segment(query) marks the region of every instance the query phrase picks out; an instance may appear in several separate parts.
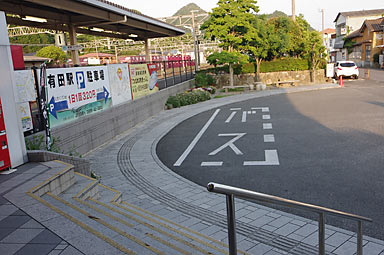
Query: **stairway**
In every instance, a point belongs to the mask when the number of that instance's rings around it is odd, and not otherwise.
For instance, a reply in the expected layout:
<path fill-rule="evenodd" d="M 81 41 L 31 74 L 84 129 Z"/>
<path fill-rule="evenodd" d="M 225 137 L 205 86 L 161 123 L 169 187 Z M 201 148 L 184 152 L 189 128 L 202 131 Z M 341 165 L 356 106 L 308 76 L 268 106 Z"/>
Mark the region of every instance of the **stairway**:
<path fill-rule="evenodd" d="M 84 246 L 78 247 L 84 254 L 157 254 L 161 255 L 176 254 L 227 254 L 228 248 L 226 244 L 160 216 L 123 201 L 121 193 L 101 184 L 96 180 L 78 173 L 74 173 L 72 167 L 42 183 L 33 189 L 28 194 L 59 214 L 78 227 L 86 230 L 87 236 L 82 235 L 78 238 L 84 238 Z M 64 188 L 59 188 L 60 184 L 64 184 Z M 240 250 L 238 254 L 246 254 Z"/>

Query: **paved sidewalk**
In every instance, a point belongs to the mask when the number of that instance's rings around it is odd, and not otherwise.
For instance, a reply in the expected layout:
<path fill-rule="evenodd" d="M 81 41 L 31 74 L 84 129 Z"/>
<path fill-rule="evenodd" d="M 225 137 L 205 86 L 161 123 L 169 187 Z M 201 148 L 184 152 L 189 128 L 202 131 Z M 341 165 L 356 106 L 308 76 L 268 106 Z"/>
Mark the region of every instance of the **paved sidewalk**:
<path fill-rule="evenodd" d="M 179 123 L 195 114 L 231 103 L 272 95 L 318 89 L 337 88 L 337 85 L 327 84 L 241 94 L 221 99 L 216 99 L 194 105 L 162 112 L 153 118 L 149 119 L 86 156 L 92 163 L 92 169 L 101 176 L 101 183 L 123 193 L 123 200 L 180 225 L 186 227 L 220 241 L 227 242 L 225 196 L 207 192 L 206 188 L 197 185 L 177 175 L 162 164 L 156 155 L 156 144 L 165 134 Z M 60 215 L 56 215 L 42 207 L 40 212 L 32 211 L 39 207 L 38 201 L 20 195 L 20 191 L 41 181 L 42 176 L 59 171 L 61 166 L 54 162 L 29 163 L 21 167 L 12 175 L 0 175 L 0 254 L 88 254 L 86 250 L 81 250 L 71 239 L 70 235 L 61 235 L 63 228 L 62 224 L 51 225 L 48 230 L 44 225 L 43 216 L 47 215 L 52 219 L 61 222 Z M 317 222 L 247 201 L 236 199 L 237 234 L 238 248 L 250 254 L 317 254 Z M 326 230 L 326 249 L 329 254 L 354 254 L 356 250 L 356 237 L 355 233 L 327 225 Z M 384 241 L 364 236 L 364 254 L 373 255 L 384 255 Z M 81 235 L 85 242 L 90 239 Z M 33 220 L 28 214 L 35 215 Z"/>

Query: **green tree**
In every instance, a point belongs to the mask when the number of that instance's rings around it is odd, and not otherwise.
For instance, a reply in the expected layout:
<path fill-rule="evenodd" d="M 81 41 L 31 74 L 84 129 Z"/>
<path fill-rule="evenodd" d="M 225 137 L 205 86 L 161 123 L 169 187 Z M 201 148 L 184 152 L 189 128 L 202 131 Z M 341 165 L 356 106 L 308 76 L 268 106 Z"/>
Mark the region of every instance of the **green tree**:
<path fill-rule="evenodd" d="M 219 0 L 218 6 L 212 9 L 212 13 L 210 13 L 210 17 L 201 27 L 201 29 L 206 31 L 204 37 L 212 40 L 218 39 L 222 48 L 228 53 L 239 52 L 243 53 L 244 49 L 243 46 L 247 44 L 250 38 L 249 34 L 253 33 L 254 28 L 251 21 L 255 18 L 254 13 L 260 11 L 256 5 L 257 1 L 253 0 Z M 233 86 L 233 70 L 232 61 L 230 60 L 229 65 L 231 81 L 231 86 Z M 225 55 L 225 57 L 234 58 L 231 60 L 236 60 L 233 54 Z"/>
<path fill-rule="evenodd" d="M 242 64 L 247 63 L 248 57 L 238 52 L 230 52 L 224 51 L 222 52 L 216 52 L 207 57 L 207 59 L 208 63 L 215 66 L 220 65 L 229 64 L 230 80 L 230 85 L 233 86 L 233 64 Z"/>
<path fill-rule="evenodd" d="M 67 55 L 58 47 L 52 45 L 43 48 L 36 53 L 37 56 L 53 59 L 54 63 L 60 64 L 58 63 L 64 63 L 67 59 Z"/>

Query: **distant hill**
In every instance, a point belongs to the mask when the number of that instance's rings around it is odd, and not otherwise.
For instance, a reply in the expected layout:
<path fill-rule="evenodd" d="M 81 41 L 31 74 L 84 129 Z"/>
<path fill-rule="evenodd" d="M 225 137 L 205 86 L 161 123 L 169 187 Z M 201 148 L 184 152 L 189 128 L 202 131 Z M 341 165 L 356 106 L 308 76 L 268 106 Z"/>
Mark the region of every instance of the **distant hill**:
<path fill-rule="evenodd" d="M 206 11 L 200 8 L 197 4 L 193 3 L 190 3 L 188 4 L 177 11 L 173 16 L 190 15 L 192 10 L 196 10 L 199 11 L 195 13 L 207 13 Z"/>
<path fill-rule="evenodd" d="M 288 15 L 281 11 L 277 11 L 277 10 L 271 14 L 267 14 L 267 17 L 270 18 L 284 17 L 288 17 Z"/>

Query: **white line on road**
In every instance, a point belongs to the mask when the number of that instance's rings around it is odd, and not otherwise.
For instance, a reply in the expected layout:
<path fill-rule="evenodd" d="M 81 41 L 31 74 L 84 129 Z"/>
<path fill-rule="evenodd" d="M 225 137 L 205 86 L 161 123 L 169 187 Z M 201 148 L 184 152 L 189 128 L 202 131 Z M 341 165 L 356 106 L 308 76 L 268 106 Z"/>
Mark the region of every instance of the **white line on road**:
<path fill-rule="evenodd" d="M 272 142 L 275 142 L 275 138 L 273 134 L 267 134 L 269 135 L 264 135 L 264 142 L 266 143 L 270 142 L 268 143 Z"/>
<path fill-rule="evenodd" d="M 269 107 L 253 107 L 250 109 L 255 110 L 260 110 L 261 108 L 262 112 L 269 112 Z"/>
<path fill-rule="evenodd" d="M 211 155 L 215 155 L 222 150 L 227 147 L 229 147 L 234 151 L 236 155 L 243 155 L 243 153 L 234 145 L 234 141 L 235 142 L 246 134 L 247 133 L 233 133 L 229 134 L 220 134 L 217 136 L 234 136 L 236 137 L 232 139 L 226 143 L 210 153 L 207 155 L 213 156 Z"/>
<path fill-rule="evenodd" d="M 272 129 L 272 123 L 263 123 L 263 129 Z"/>
<path fill-rule="evenodd" d="M 219 161 L 215 162 L 203 162 L 202 161 L 201 166 L 222 166 L 223 164 L 223 162 L 222 161 Z"/>
<path fill-rule="evenodd" d="M 268 120 L 272 118 L 271 117 L 270 115 L 262 115 L 262 119 L 264 120 Z"/>
<path fill-rule="evenodd" d="M 236 114 L 238 112 L 235 111 L 231 113 L 231 114 L 225 122 L 225 123 L 229 123 Z"/>
<path fill-rule="evenodd" d="M 246 122 L 247 112 L 245 111 L 243 111 L 242 120 L 242 122 Z"/>
<path fill-rule="evenodd" d="M 237 111 L 241 110 L 241 108 L 230 108 L 231 111 Z"/>
<path fill-rule="evenodd" d="M 252 166 L 269 165 L 280 165 L 279 162 L 277 151 L 278 150 L 265 150 L 265 161 L 244 161 L 243 165 L 246 166 Z"/>
<path fill-rule="evenodd" d="M 217 115 L 219 113 L 220 109 L 217 109 L 213 114 L 211 117 L 199 132 L 190 144 L 179 158 L 174 164 L 174 166 L 180 166 L 192 150 L 202 136 L 208 128 L 213 121 Z"/>

